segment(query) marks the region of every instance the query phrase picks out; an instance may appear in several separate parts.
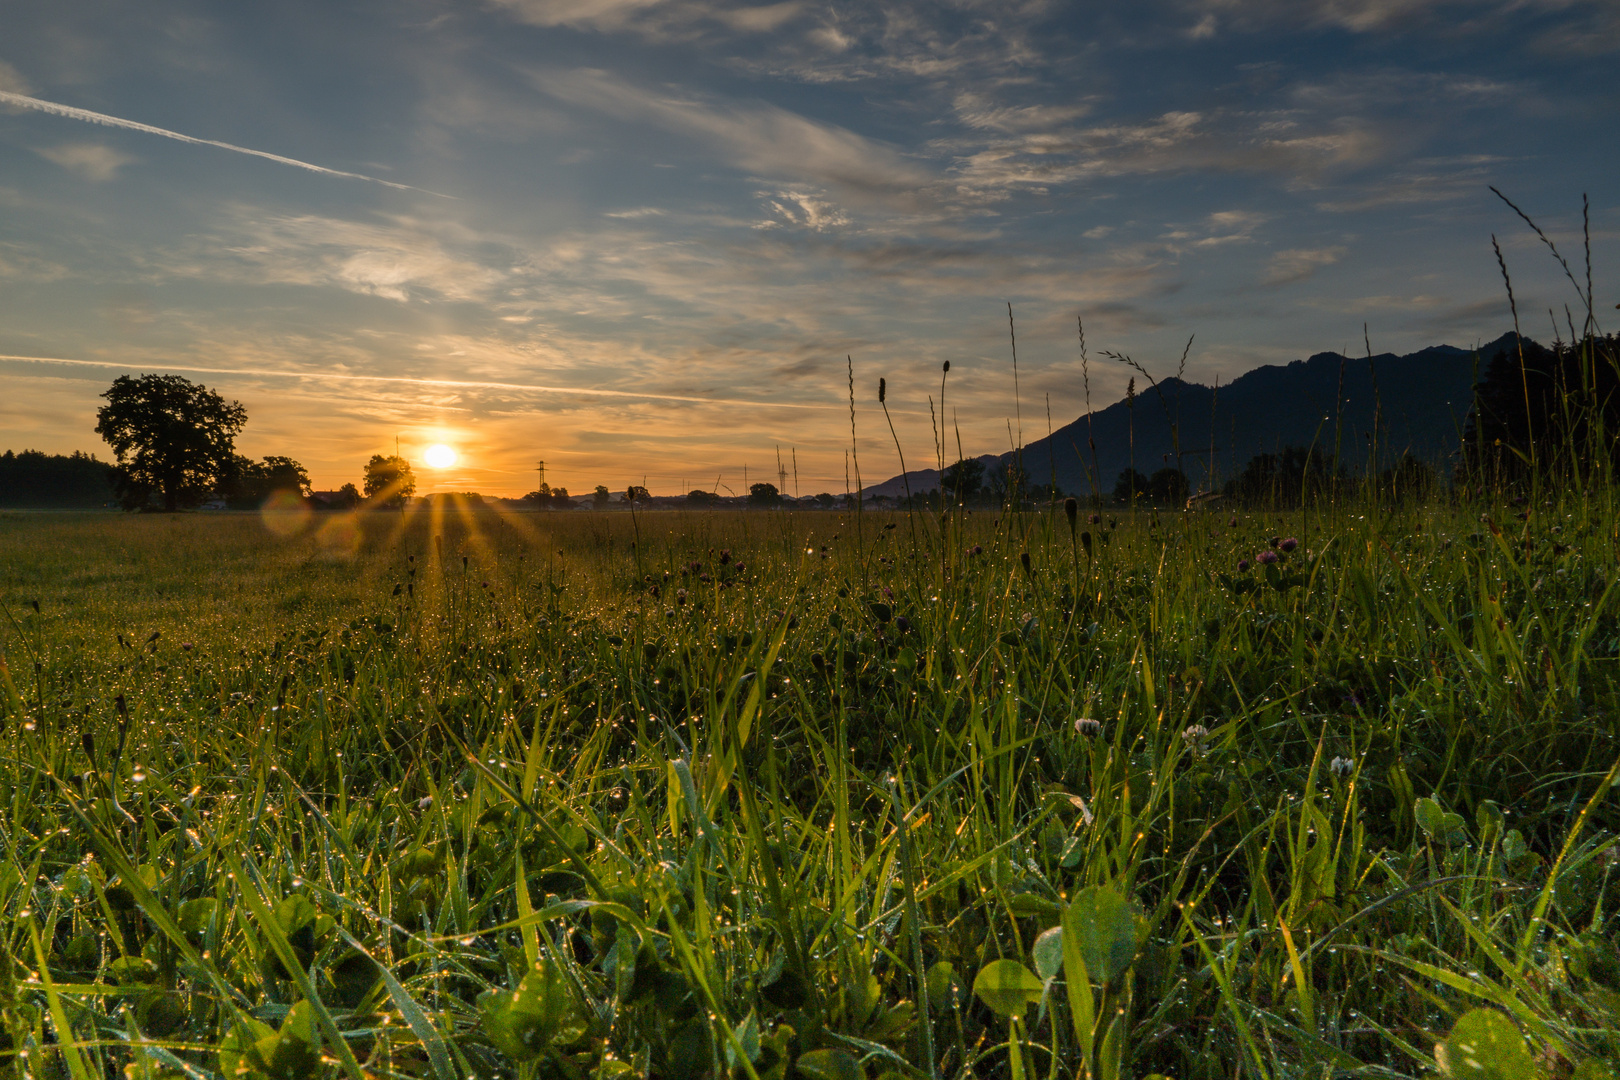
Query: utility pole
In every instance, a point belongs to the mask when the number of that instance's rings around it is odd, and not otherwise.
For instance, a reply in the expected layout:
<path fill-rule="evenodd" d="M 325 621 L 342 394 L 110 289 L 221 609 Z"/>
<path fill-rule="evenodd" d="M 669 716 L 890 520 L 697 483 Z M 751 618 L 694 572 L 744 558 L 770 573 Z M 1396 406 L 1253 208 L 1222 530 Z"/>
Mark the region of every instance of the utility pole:
<path fill-rule="evenodd" d="M 538 461 L 537 465 L 538 479 L 538 486 L 537 490 L 542 494 L 546 494 L 545 467 L 544 459 Z"/>
<path fill-rule="evenodd" d="M 779 481 L 778 486 L 778 492 L 782 495 L 786 495 L 786 485 L 787 471 L 783 464 L 780 452 L 779 443 L 776 447 L 776 456 L 778 468 L 777 472 Z"/>

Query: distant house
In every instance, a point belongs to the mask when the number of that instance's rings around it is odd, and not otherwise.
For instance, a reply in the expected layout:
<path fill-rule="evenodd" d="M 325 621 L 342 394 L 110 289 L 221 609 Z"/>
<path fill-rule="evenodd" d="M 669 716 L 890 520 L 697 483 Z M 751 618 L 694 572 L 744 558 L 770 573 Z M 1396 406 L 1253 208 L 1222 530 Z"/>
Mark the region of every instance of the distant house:
<path fill-rule="evenodd" d="M 223 511 L 229 508 L 226 500 L 219 498 L 209 499 L 198 508 L 203 511 Z"/>

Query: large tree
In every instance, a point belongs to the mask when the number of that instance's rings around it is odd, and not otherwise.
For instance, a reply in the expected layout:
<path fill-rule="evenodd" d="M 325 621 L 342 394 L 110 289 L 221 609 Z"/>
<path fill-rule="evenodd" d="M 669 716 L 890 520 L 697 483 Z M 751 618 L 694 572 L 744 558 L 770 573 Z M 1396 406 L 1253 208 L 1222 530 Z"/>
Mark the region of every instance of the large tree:
<path fill-rule="evenodd" d="M 153 490 L 161 493 L 164 509 L 171 512 L 213 490 L 234 463 L 234 439 L 246 422 L 246 411 L 240 403 L 227 400 L 204 386 L 175 375 L 143 375 L 137 378 L 121 375 L 103 395 L 109 403 L 99 409 L 96 430 L 115 451 L 119 467 L 117 483 L 125 507 L 144 506 Z"/>
<path fill-rule="evenodd" d="M 408 460 L 396 455 L 373 455 L 365 467 L 363 489 L 367 499 L 378 499 L 393 505 L 403 505 L 404 499 L 413 495 L 415 491 L 414 473 Z"/>

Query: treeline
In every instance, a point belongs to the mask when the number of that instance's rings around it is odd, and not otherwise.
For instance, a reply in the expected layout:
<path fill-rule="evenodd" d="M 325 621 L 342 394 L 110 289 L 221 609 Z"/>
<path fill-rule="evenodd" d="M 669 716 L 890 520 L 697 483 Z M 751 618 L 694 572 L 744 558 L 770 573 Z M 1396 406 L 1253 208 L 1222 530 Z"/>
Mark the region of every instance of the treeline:
<path fill-rule="evenodd" d="M 78 509 L 101 508 L 115 501 L 115 466 L 92 455 L 77 451 L 70 455 L 48 454 L 38 450 L 8 451 L 0 456 L 0 508 Z"/>

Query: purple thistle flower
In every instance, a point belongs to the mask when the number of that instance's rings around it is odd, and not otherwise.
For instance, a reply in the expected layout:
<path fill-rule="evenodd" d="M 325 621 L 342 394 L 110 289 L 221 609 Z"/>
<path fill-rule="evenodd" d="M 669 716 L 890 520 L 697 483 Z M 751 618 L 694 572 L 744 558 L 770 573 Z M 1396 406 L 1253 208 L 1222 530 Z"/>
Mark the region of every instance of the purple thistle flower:
<path fill-rule="evenodd" d="M 1292 552 L 1298 547 L 1298 539 L 1291 537 L 1281 540 L 1279 547 L 1284 552 Z"/>

